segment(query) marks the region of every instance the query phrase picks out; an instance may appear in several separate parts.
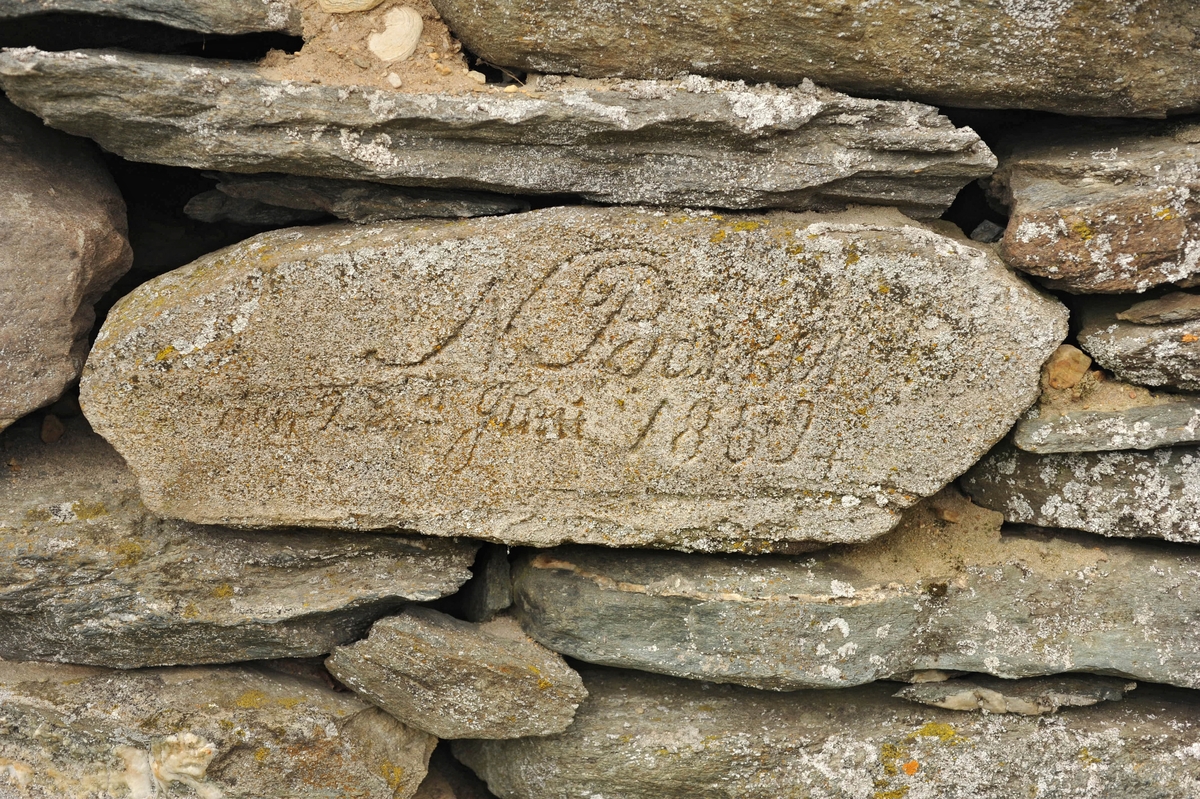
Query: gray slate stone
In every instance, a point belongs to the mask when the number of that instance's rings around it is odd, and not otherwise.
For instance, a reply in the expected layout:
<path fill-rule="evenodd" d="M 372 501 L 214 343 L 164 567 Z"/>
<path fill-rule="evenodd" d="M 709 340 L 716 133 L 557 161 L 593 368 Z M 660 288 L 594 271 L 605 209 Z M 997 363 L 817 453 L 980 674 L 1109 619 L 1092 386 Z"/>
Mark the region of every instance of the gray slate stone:
<path fill-rule="evenodd" d="M 971 677 L 910 685 L 893 694 L 898 698 L 944 709 L 962 711 L 983 711 L 994 714 L 1016 713 L 1022 715 L 1040 715 L 1057 712 L 1062 708 L 1085 707 L 1108 701 L 1119 701 L 1137 684 L 1114 678 L 1091 676 L 1073 676 L 1008 680 L 978 676 Z"/>
<path fill-rule="evenodd" d="M 338 680 L 405 723 L 445 739 L 472 738 L 511 738 L 559 733 L 569 726 L 579 703 L 587 696 L 579 676 L 556 654 L 526 637 L 511 619 L 503 617 L 483 625 L 470 624 L 429 608 L 411 607 L 400 614 L 376 621 L 367 639 L 334 650 L 325 665 Z"/>
<path fill-rule="evenodd" d="M 1192 692 L 1141 688 L 1123 701 L 1076 709 L 1051 717 L 967 714 L 918 705 L 888 696 L 895 687 L 879 684 L 848 690 L 803 692 L 785 696 L 655 676 L 595 670 L 584 674 L 590 697 L 579 710 L 575 723 L 562 735 L 506 741 L 455 741 L 453 752 L 485 779 L 501 799 L 703 799 L 807 797 L 826 799 L 904 799 L 955 797 L 1006 799 L 1031 796 L 1100 799 L 1163 799 L 1200 795 L 1200 731 L 1195 723 L 1200 706 Z"/>
<path fill-rule="evenodd" d="M 281 227 L 304 224 L 327 218 L 324 211 L 302 210 L 266 204 L 253 199 L 235 198 L 216 190 L 209 190 L 192 197 L 185 205 L 184 211 L 188 217 L 206 223 L 232 222 L 244 225 L 268 227 Z"/>
<path fill-rule="evenodd" d="M 301 14 L 291 0 L 30 0 L 0 0 L 0 20 L 13 19 L 55 12 L 81 13 L 153 22 L 173 27 L 206 33 L 239 34 L 262 32 L 281 32 L 298 35 L 301 31 Z"/>
<path fill-rule="evenodd" d="M 1200 447 L 1186 446 L 1155 450 L 1041 455 L 1022 451 L 1006 443 L 999 446 L 962 478 L 962 486 L 979 504 L 1003 513 L 1007 521 L 1081 530 L 1111 537 L 1149 537 L 1189 543 L 1200 543 Z"/>
<path fill-rule="evenodd" d="M 236 202 L 255 203 L 265 209 L 293 209 L 304 214 L 328 215 L 353 222 L 370 222 L 428 217 L 451 218 L 496 215 L 528 210 L 529 203 L 515 198 L 478 193 L 431 189 L 406 188 L 362 181 L 335 180 L 280 174 L 244 175 L 221 173 L 215 191 Z M 216 221 L 198 216 L 190 201 L 185 211 L 190 215 L 204 221 Z M 227 207 L 224 211 L 225 218 L 242 221 L 232 214 L 233 209 Z"/>
<path fill-rule="evenodd" d="M 0 552 L 0 652 L 2 658 L 50 660 L 131 668 L 152 665 L 214 663 L 256 659 L 321 655 L 364 634 L 372 622 L 409 600 L 427 601 L 452 593 L 466 580 L 475 545 L 440 539 L 321 531 L 248 532 L 161 519 L 148 512 L 140 501 L 134 478 L 118 455 L 80 419 L 70 422 L 66 434 L 54 445 L 43 445 L 33 424 L 14 426 L 0 438 Z"/>
<path fill-rule="evenodd" d="M 1002 158 L 991 188 L 1012 211 L 1001 245 L 1001 254 L 1011 266 L 1040 277 L 1051 287 L 1077 293 L 1141 292 L 1159 284 L 1195 281 L 1200 270 L 1200 124 L 1174 129 L 1160 125 L 1102 125 L 1092 120 L 1082 125 L 1034 125 L 1001 145 Z"/>
<path fill-rule="evenodd" d="M 0 431 L 24 415 L 56 400 L 79 375 L 88 349 L 88 335 L 95 320 L 93 304 L 132 264 L 132 253 L 128 244 L 124 201 L 91 143 L 49 130 L 36 119 L 0 98 Z"/>
<path fill-rule="evenodd" d="M 1163 116 L 1200 109 L 1200 55 L 1194 47 L 1200 12 L 1195 4 L 1153 0 L 1131 4 L 1125 0 L 1073 3 L 1050 0 L 965 0 L 949 6 L 941 0 L 893 0 L 848 5 L 840 0 L 793 3 L 777 0 L 759 3 L 680 1 L 667 8 L 633 0 L 434 0 L 434 5 L 465 47 L 489 63 L 541 72 L 646 78 L 690 72 L 724 78 L 797 83 L 806 78 L 851 93 L 917 99 L 946 107 L 1025 108 L 1092 116 Z"/>
<path fill-rule="evenodd" d="M 1161 297 L 1136 303 L 1127 309 L 1116 314 L 1117 320 L 1146 325 L 1153 325 L 1200 320 L 1200 294 L 1184 292 L 1171 292 Z"/>
<path fill-rule="evenodd" d="M 929 231 L 887 208 L 832 215 L 736 216 L 613 208 L 559 208 L 463 221 L 295 229 L 262 234 L 142 285 L 112 310 L 89 359 L 81 396 L 90 420 L 132 464 L 149 508 L 198 523 L 404 529 L 539 546 L 575 542 L 725 551 L 755 551 L 870 539 L 893 527 L 902 508 L 942 487 L 985 453 L 1036 397 L 1040 365 L 1065 335 L 1065 309 L 1016 278 L 992 253 Z"/>
<path fill-rule="evenodd" d="M 1079 540 L 1036 530 L 1001 530 L 1001 514 L 975 507 L 950 490 L 909 511 L 898 531 L 867 545 L 827 549 L 808 558 L 710 556 L 643 552 L 636 557 L 600 548 L 561 548 L 527 555 L 514 568 L 515 614 L 529 635 L 555 651 L 588 662 L 769 689 L 842 688 L 927 670 L 983 672 L 1009 679 L 1074 671 L 1114 674 L 1187 687 L 1200 687 L 1200 584 L 1193 576 L 1200 567 L 1200 554 L 1188 547 Z"/>
<path fill-rule="evenodd" d="M 1095 361 L 1122 379 L 1132 383 L 1190 391 L 1200 391 L 1200 323 L 1192 321 L 1155 325 L 1145 325 L 1117 320 L 1116 313 L 1128 305 L 1128 298 L 1103 301 L 1097 298 L 1082 305 L 1080 312 L 1082 325 L 1078 337 L 1080 345 Z"/>
<path fill-rule="evenodd" d="M 317 682 L 244 666 L 114 671 L 100 668 L 6 661 L 0 663 L 0 796 L 4 799 L 154 799 L 159 796 L 217 799 L 406 799 L 416 792 L 437 739 L 407 727 L 347 692 L 337 692 Z"/>
<path fill-rule="evenodd" d="M 1013 431 L 1012 442 L 1020 449 L 1034 453 L 1092 452 L 1134 449 L 1145 450 L 1200 441 L 1200 398 L 1189 397 L 1157 404 L 1114 411 L 1079 411 L 1051 416 L 1032 411 L 1020 420 Z"/>
<path fill-rule="evenodd" d="M 963 185 L 992 171 L 996 160 L 971 129 L 955 127 L 930 106 L 853 98 L 808 84 L 788 89 L 697 79 L 662 82 L 564 83 L 561 88 L 524 94 L 485 88 L 482 93 L 420 93 L 270 80 L 251 65 L 101 51 L 50 53 L 27 48 L 0 53 L 0 83 L 11 99 L 61 129 L 92 137 L 108 150 L 133 160 L 236 172 L 272 172 L 512 194 L 576 194 L 599 202 L 730 207 L 830 208 L 852 203 L 890 204 L 920 216 L 937 217 Z"/>

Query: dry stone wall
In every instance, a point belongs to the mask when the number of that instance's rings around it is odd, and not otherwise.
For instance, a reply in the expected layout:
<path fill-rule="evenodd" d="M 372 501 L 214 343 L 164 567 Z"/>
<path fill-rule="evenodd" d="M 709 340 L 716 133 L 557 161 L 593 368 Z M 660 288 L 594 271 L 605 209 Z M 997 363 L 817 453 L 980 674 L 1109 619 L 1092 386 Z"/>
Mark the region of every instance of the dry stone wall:
<path fill-rule="evenodd" d="M 0 799 L 722 799 L 1145 798 L 1200 797 L 1200 208 L 1200 17 L 1191 3 L 936 2 L 647 4 L 509 0 L 0 0 L 0 507 Z"/>

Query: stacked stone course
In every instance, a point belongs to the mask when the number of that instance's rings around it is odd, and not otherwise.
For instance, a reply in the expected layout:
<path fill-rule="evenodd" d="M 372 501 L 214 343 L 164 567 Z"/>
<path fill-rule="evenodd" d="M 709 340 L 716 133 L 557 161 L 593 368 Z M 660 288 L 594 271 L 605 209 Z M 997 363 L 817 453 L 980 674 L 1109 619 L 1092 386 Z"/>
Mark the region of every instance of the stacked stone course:
<path fill-rule="evenodd" d="M 1189 3 L 1028 0 L 645 4 L 586 0 L 0 0 L 0 279 L 0 799 L 932 799 L 936 797 L 1200 797 L 1200 189 L 1200 8 Z"/>

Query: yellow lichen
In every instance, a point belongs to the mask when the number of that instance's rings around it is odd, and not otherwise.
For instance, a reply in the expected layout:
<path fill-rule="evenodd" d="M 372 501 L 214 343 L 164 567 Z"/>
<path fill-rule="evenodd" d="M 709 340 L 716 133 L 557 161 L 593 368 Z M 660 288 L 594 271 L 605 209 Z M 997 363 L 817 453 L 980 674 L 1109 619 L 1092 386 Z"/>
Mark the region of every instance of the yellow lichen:
<path fill-rule="evenodd" d="M 107 509 L 104 503 L 100 502 L 92 503 L 87 503 L 76 501 L 72 507 L 72 511 L 78 519 L 86 521 L 100 517 L 108 513 Z"/>
<path fill-rule="evenodd" d="M 138 563 L 144 556 L 144 551 L 140 545 L 135 542 L 130 542 L 126 541 L 117 546 L 116 553 L 121 556 L 117 565 L 120 567 L 129 567 Z"/>

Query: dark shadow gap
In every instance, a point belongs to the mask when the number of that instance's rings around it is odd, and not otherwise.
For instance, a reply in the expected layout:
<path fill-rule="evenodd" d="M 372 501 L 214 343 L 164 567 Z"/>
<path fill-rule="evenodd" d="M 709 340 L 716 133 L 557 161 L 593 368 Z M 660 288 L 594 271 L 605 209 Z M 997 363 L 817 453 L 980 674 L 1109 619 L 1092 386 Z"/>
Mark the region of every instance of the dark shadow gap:
<path fill-rule="evenodd" d="M 303 44 L 302 38 L 279 33 L 256 33 L 237 35 L 207 34 L 179 29 L 153 22 L 60 12 L 37 15 L 0 22 L 0 47 L 36 47 L 50 52 L 83 49 L 121 48 L 142 53 L 180 55 L 227 60 L 257 61 L 273 48 L 294 54 Z"/>

